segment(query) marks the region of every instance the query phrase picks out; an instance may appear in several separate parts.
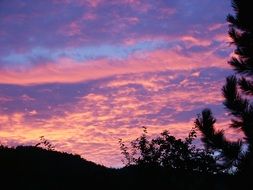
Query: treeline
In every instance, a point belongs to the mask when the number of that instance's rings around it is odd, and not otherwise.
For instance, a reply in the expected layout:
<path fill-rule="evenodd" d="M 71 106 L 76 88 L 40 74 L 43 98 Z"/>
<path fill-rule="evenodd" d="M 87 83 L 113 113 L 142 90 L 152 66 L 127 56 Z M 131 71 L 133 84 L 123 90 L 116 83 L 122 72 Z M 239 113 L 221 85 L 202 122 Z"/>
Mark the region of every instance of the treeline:
<path fill-rule="evenodd" d="M 235 14 L 226 16 L 229 24 L 229 29 L 228 33 L 231 39 L 231 44 L 235 45 L 234 56 L 228 62 L 234 70 L 234 75 L 227 77 L 226 82 L 222 89 L 224 100 L 224 106 L 232 118 L 229 126 L 243 133 L 243 138 L 236 141 L 231 141 L 225 137 L 225 131 L 215 129 L 216 120 L 213 115 L 210 109 L 205 109 L 199 114 L 194 123 L 195 125 L 188 137 L 183 140 L 177 139 L 166 131 L 162 133 L 156 138 L 149 140 L 147 136 L 147 131 L 145 127 L 143 133 L 139 138 L 132 141 L 128 147 L 122 140 L 119 141 L 121 151 L 124 156 L 124 160 L 127 166 L 134 165 L 147 166 L 158 166 L 163 168 L 174 169 L 190 173 L 199 172 L 203 174 L 223 174 L 232 175 L 246 179 L 253 174 L 253 106 L 252 102 L 253 90 L 253 24 L 252 20 L 253 16 L 252 6 L 249 1 L 243 0 L 232 0 L 232 6 Z M 205 148 L 198 148 L 192 143 L 196 136 L 197 129 L 202 135 L 201 139 Z"/>

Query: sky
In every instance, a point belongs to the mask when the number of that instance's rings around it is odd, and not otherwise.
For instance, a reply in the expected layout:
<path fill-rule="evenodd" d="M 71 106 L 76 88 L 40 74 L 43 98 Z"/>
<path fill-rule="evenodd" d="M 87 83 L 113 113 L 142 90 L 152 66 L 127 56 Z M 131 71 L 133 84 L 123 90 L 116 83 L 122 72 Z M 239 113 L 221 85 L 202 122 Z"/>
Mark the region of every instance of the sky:
<path fill-rule="evenodd" d="M 221 91 L 226 76 L 230 75 L 232 71 L 227 62 L 233 53 L 233 47 L 227 34 L 228 28 L 226 21 L 227 14 L 231 12 L 230 0 L 90 0 L 0 0 L 0 143 L 10 146 L 22 145 L 33 145 L 38 142 L 40 136 L 45 136 L 58 150 L 78 154 L 87 159 L 111 167 L 122 167 L 118 138 L 128 142 L 138 137 L 142 131 L 142 126 L 146 126 L 150 135 L 157 135 L 166 129 L 179 138 L 184 138 L 194 125 L 194 118 L 205 108 L 211 108 L 218 120 L 218 127 L 226 128 L 228 121 L 228 116 L 222 104 L 223 99 Z M 231 138 L 235 136 L 235 132 L 231 131 L 227 134 Z"/>

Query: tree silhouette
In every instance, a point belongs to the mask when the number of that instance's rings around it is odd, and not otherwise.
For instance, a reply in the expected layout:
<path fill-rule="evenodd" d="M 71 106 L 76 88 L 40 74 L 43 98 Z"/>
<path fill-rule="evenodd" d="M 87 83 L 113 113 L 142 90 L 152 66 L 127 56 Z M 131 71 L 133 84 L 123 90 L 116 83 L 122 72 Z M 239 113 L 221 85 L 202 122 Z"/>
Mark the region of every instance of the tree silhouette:
<path fill-rule="evenodd" d="M 184 171 L 192 172 L 196 172 L 217 173 L 219 169 L 216 164 L 216 160 L 211 153 L 205 150 L 201 149 L 195 147 L 192 142 L 196 137 L 196 133 L 195 129 L 192 129 L 189 134 L 184 140 L 178 139 L 171 135 L 166 130 L 159 135 L 159 136 L 149 140 L 147 134 L 147 129 L 143 126 L 143 134 L 138 138 L 130 142 L 131 147 L 127 147 L 121 138 L 119 141 L 121 152 L 125 158 L 125 162 L 124 162 L 127 166 L 134 165 L 153 167 L 159 167 Z"/>
<path fill-rule="evenodd" d="M 221 151 L 222 157 L 227 167 L 234 165 L 238 167 L 238 171 L 244 173 L 253 169 L 253 106 L 250 100 L 251 100 L 253 94 L 253 23 L 251 20 L 253 17 L 253 13 L 251 5 L 249 1 L 237 0 L 232 0 L 232 4 L 235 14 L 226 16 L 229 23 L 229 31 L 228 33 L 232 40 L 232 44 L 236 46 L 233 56 L 228 63 L 233 67 L 235 74 L 232 76 L 227 77 L 226 82 L 222 90 L 224 98 L 224 105 L 232 117 L 230 127 L 241 130 L 244 135 L 244 143 L 247 144 L 247 150 L 242 152 L 242 140 L 235 142 L 228 141 L 224 136 L 224 131 L 219 131 L 214 129 L 215 120 L 212 115 L 211 111 L 207 109 L 203 110 L 201 115 L 199 115 L 195 122 L 195 126 L 204 134 L 202 139 L 208 149 L 209 148 Z"/>

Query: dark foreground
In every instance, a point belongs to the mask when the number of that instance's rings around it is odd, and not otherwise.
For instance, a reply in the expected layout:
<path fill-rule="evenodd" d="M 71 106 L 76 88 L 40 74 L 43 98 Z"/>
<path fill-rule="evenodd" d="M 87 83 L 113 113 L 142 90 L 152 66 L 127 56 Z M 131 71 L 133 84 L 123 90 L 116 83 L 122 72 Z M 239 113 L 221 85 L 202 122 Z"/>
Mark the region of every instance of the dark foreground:
<path fill-rule="evenodd" d="M 69 189 L 73 190 L 84 189 L 154 189 L 195 189 L 215 189 L 219 190 L 234 189 L 253 189 L 250 180 L 246 180 L 251 176 L 245 177 L 222 175 L 213 175 L 201 173 L 188 173 L 183 171 L 171 170 L 154 167 L 143 167 L 137 166 L 127 167 L 120 169 L 115 169 L 107 168 L 85 160 L 79 156 L 55 151 L 47 150 L 38 147 L 30 146 L 21 146 L 14 148 L 0 147 L 0 189 L 5 189 L 46 190 L 58 190 Z"/>

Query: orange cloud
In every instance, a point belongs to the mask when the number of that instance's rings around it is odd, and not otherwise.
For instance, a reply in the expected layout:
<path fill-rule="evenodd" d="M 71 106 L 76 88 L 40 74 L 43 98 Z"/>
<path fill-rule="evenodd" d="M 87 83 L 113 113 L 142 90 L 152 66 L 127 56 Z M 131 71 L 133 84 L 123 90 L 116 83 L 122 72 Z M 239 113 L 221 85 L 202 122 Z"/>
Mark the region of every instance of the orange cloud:
<path fill-rule="evenodd" d="M 14 121 L 8 125 L 10 129 L 1 130 L 1 143 L 6 144 L 10 144 L 14 142 L 17 144 L 36 144 L 38 141 L 40 136 L 44 135 L 48 139 L 55 145 L 57 150 L 81 154 L 85 158 L 104 165 L 117 167 L 122 166 L 121 160 L 122 156 L 119 149 L 118 140 L 120 138 L 124 139 L 124 141 L 129 142 L 138 137 L 141 133 L 141 126 L 137 127 L 133 127 L 121 126 L 117 129 L 106 126 L 102 126 L 101 124 L 95 125 L 83 125 L 83 123 L 87 122 L 87 115 L 79 113 L 69 113 L 64 117 L 54 117 L 46 121 L 41 125 L 36 125 L 36 127 L 31 127 L 31 123 L 23 123 L 23 117 L 19 114 L 15 114 L 12 116 L 1 116 L 0 121 L 8 124 L 8 119 Z M 188 122 L 179 122 L 168 125 L 146 125 L 148 128 L 149 136 L 157 136 L 161 131 L 169 129 L 172 135 L 176 135 L 178 138 L 182 138 L 186 137 L 187 133 L 193 124 L 193 120 Z M 106 117 L 100 121 L 103 122 L 107 120 L 113 121 L 111 117 Z M 227 136 L 235 138 L 234 132 L 232 132 Z M 236 137 L 239 137 L 238 133 Z"/>
<path fill-rule="evenodd" d="M 32 123 L 25 123 L 21 115 L 17 113 L 10 116 L 5 115 L 0 117 L 0 121 L 4 123 L 10 128 L 2 129 L 0 135 L 2 144 L 11 144 L 11 142 L 15 142 L 19 144 L 36 144 L 38 141 L 40 136 L 44 136 L 52 142 L 56 146 L 57 150 L 81 154 L 84 158 L 109 166 L 122 166 L 120 152 L 117 139 L 122 138 L 127 141 L 133 140 L 140 135 L 141 131 L 140 127 L 134 127 L 130 128 L 122 125 L 118 130 L 101 125 L 89 125 L 89 126 L 81 124 L 86 122 L 87 115 L 79 113 L 70 113 L 63 117 L 54 117 L 46 121 L 41 125 L 36 124 L 36 127 L 31 127 Z M 185 130 L 189 123 L 182 123 L 180 124 L 175 124 L 172 126 L 157 126 L 149 127 L 149 134 L 154 135 L 159 133 L 164 129 L 170 128 L 173 132 L 177 134 L 181 133 L 181 135 L 185 133 Z M 112 116 L 99 116 L 97 119 L 102 122 L 111 120 Z"/>

